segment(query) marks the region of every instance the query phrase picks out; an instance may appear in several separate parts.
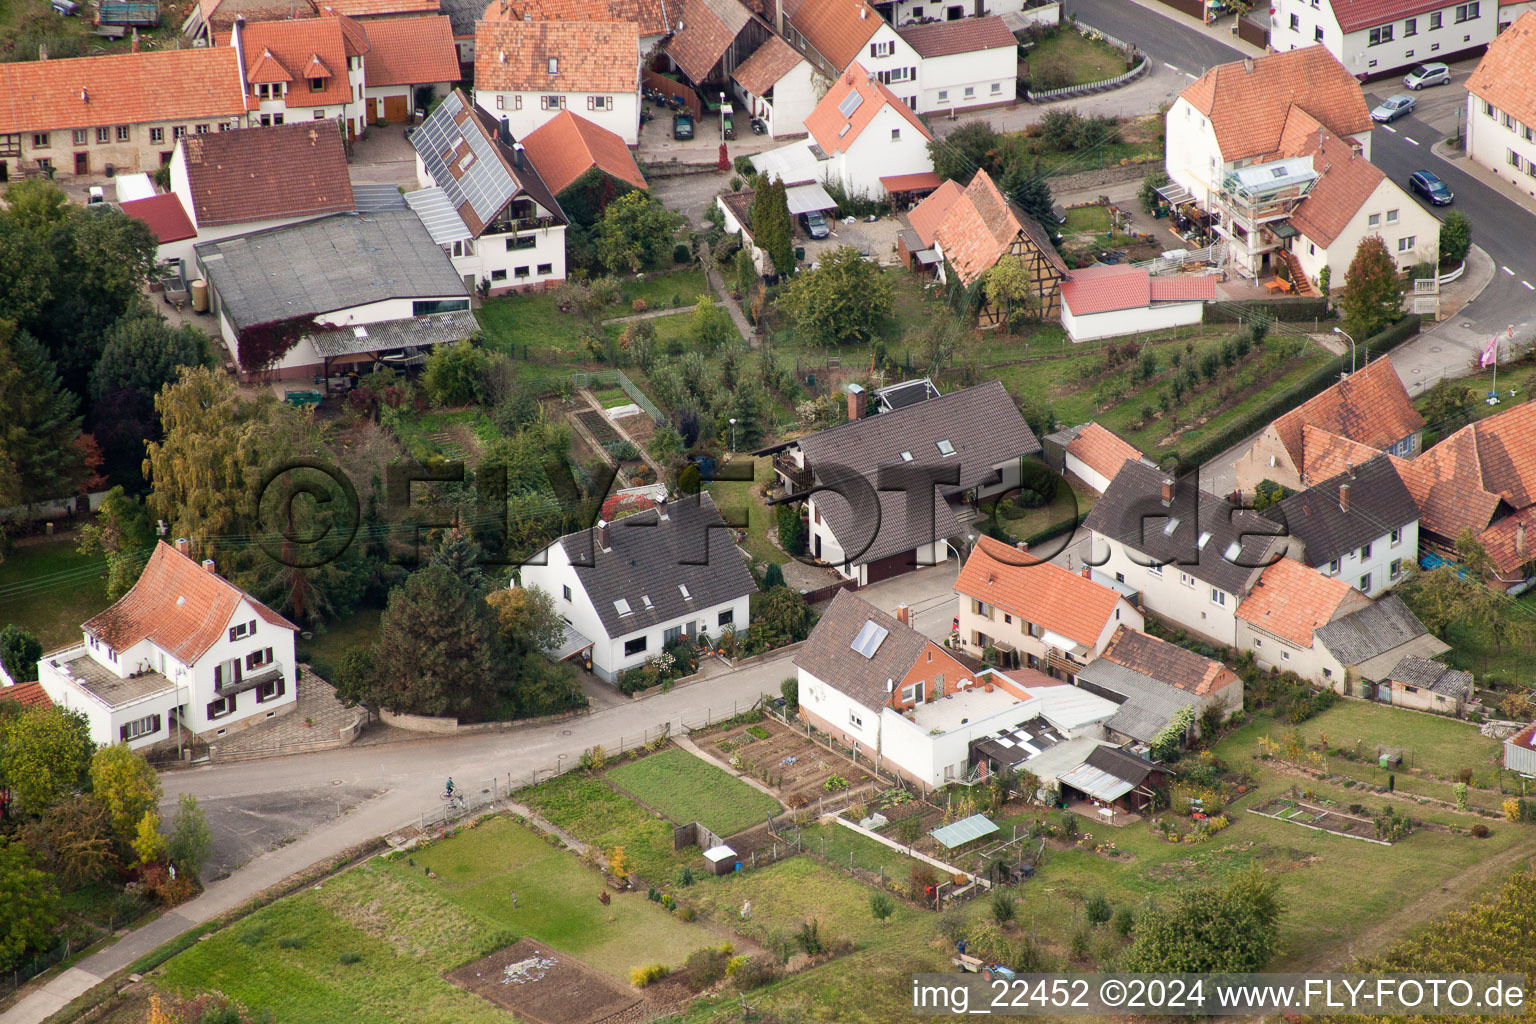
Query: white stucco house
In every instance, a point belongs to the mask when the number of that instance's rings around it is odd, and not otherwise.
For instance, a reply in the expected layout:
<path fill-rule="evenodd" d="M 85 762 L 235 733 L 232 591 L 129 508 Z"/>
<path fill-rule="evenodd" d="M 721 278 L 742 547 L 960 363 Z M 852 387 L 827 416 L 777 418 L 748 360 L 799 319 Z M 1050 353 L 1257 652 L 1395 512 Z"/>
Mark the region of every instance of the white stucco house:
<path fill-rule="evenodd" d="M 951 113 L 963 110 L 1011 104 L 1017 100 L 1018 42 L 1001 17 L 991 16 L 910 25 L 897 30 L 897 35 L 919 56 L 916 107 L 918 113 Z"/>
<path fill-rule="evenodd" d="M 136 749 L 176 741 L 179 731 L 208 740 L 291 711 L 297 701 L 296 626 L 217 574 L 213 561 L 194 562 L 186 539 L 178 539 L 175 548 L 162 541 L 156 547 L 136 584 L 116 603 L 84 624 L 82 642 L 44 654 L 38 665 L 39 682 L 53 704 L 84 714 L 93 740 L 101 745 L 125 742 Z"/>
<path fill-rule="evenodd" d="M 1120 264 L 1094 266 L 1072 270 L 1061 284 L 1061 324 L 1074 343 L 1202 323 L 1205 304 L 1216 300 L 1216 276 L 1180 274 L 1152 276 L 1143 268 Z"/>
<path fill-rule="evenodd" d="M 744 630 L 750 625 L 750 596 L 758 590 L 747 565 L 708 492 L 609 522 L 600 521 L 593 529 L 570 534 L 543 549 L 519 567 L 515 584 L 549 593 L 568 628 L 567 648 L 591 648 L 592 672 L 612 683 L 620 672 L 642 666 L 684 636 L 696 639 L 703 633 L 717 639 L 725 628 Z"/>
<path fill-rule="evenodd" d="M 1226 175 L 1247 164 L 1260 162 L 1280 149 L 1283 139 L 1298 139 L 1320 128 L 1358 143 L 1364 156 L 1369 159 L 1372 122 L 1358 81 L 1323 46 L 1312 46 L 1215 66 L 1183 90 L 1166 114 L 1166 170 L 1173 182 L 1182 187 L 1193 201 L 1205 209 Z"/>
<path fill-rule="evenodd" d="M 1361 3 L 1350 0 L 1275 0 L 1270 9 L 1270 46 L 1277 51 L 1287 51 L 1319 44 L 1327 48 L 1352 75 L 1369 76 L 1402 73 L 1425 61 L 1452 61 L 1480 50 L 1496 36 L 1499 7 L 1497 0 L 1472 0 L 1460 3 L 1441 3 L 1437 0 L 1410 0 L 1384 4 Z"/>
<path fill-rule="evenodd" d="M 1118 583 L 1138 590 L 1143 608 L 1159 618 L 1220 644 L 1237 645 L 1237 608 L 1248 598 L 1266 565 L 1285 556 L 1281 527 L 1256 512 L 1235 507 L 1221 497 L 1199 490 L 1194 479 L 1176 480 L 1154 466 L 1126 461 L 1083 524 L 1092 536 L 1091 563 Z"/>
<path fill-rule="evenodd" d="M 407 204 L 418 213 L 435 242 L 444 250 L 467 288 L 497 295 L 511 291 L 550 288 L 566 279 L 566 215 L 522 145 L 512 139 L 507 120 L 498 120 L 455 88 L 410 137 L 416 152 L 417 178 L 421 188 L 404 196 Z"/>
<path fill-rule="evenodd" d="M 881 197 L 887 193 L 881 178 L 933 171 L 933 163 L 926 144 L 933 138 L 911 108 L 857 64 L 839 76 L 805 121 L 808 138 L 753 156 L 754 168 L 782 179 L 787 186 L 817 182 L 838 184 L 851 196 Z"/>
<path fill-rule="evenodd" d="M 1526 194 L 1536 196 L 1536 101 L 1527 85 L 1532 68 L 1536 66 L 1536 12 L 1527 11 L 1495 38 L 1467 82 L 1466 150 L 1471 159 Z"/>
<path fill-rule="evenodd" d="M 1021 14 L 1024 10 L 1024 0 L 967 0 L 957 3 L 946 0 L 877 0 L 876 6 L 892 24 L 898 27 L 937 22 L 950 22 L 965 19 Z"/>
<path fill-rule="evenodd" d="M 1316 632 L 1332 622 L 1368 608 L 1372 600 L 1342 579 L 1326 576 L 1292 559 L 1282 558 L 1265 568 L 1236 612 L 1236 649 L 1252 652 L 1259 668 L 1292 672 L 1320 686 L 1329 686 L 1345 678 L 1345 666 L 1329 648 L 1317 640 Z"/>
<path fill-rule="evenodd" d="M 1104 735 L 1102 724 L 1118 710 L 1113 702 L 1029 670 L 973 672 L 946 649 L 909 626 L 904 605 L 893 617 L 848 592 L 839 591 L 794 659 L 799 687 L 799 714 L 805 721 L 843 745 L 926 790 L 952 783 L 973 783 L 986 777 L 987 764 L 1000 760 L 1012 764 L 1071 739 L 1086 740 L 1071 766 L 1078 765 Z"/>
<path fill-rule="evenodd" d="M 424 362 L 430 346 L 468 337 L 478 331 L 464 281 L 415 212 L 401 208 L 336 214 L 198 244 L 194 249 L 198 274 L 208 282 L 210 307 L 222 339 L 245 380 L 313 380 L 349 368 L 370 368 L 375 361 L 402 368 Z"/>
<path fill-rule="evenodd" d="M 737 97 L 746 108 L 749 116 L 763 119 L 771 138 L 791 138 L 805 136 L 805 122 L 830 84 L 829 77 L 817 70 L 807 58 L 775 34 L 731 72 Z"/>
<path fill-rule="evenodd" d="M 480 21 L 475 44 L 475 104 L 498 118 L 506 118 L 514 138 L 530 133 L 566 108 L 620 136 L 629 147 L 638 145 L 640 114 L 640 36 L 636 23 L 615 21 L 506 21 Z"/>
<path fill-rule="evenodd" d="M 1091 421 L 1047 436 L 1045 440 L 1048 451 L 1053 444 L 1061 448 L 1062 468 L 1097 494 L 1103 494 L 1127 460 L 1140 461 L 1146 459 L 1143 453 L 1118 435 L 1097 423 Z"/>

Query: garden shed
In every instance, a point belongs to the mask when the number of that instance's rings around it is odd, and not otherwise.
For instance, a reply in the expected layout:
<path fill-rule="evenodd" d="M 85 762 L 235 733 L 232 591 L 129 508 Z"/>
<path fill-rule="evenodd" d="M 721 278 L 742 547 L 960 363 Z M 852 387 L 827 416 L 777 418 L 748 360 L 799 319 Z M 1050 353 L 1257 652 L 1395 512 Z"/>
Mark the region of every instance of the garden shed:
<path fill-rule="evenodd" d="M 733 872 L 739 865 L 736 852 L 731 847 L 724 845 L 718 845 L 705 850 L 703 855 L 709 863 L 712 874 L 717 875 L 727 875 Z"/>
<path fill-rule="evenodd" d="M 947 849 L 954 849 L 997 832 L 999 827 L 984 815 L 978 813 L 932 831 L 931 835 Z"/>

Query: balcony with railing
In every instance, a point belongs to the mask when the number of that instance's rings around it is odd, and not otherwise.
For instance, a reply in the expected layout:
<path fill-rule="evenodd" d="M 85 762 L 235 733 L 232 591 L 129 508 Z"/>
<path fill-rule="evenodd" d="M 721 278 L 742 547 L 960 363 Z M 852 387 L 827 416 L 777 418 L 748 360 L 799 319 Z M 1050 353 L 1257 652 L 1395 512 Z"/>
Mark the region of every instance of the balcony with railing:
<path fill-rule="evenodd" d="M 284 671 L 281 663 L 275 660 L 257 668 L 236 673 L 235 678 L 231 679 L 220 678 L 216 681 L 215 691 L 218 696 L 227 696 L 247 691 L 269 683 L 276 682 L 284 678 Z"/>
<path fill-rule="evenodd" d="M 797 464 L 794 457 L 785 452 L 780 452 L 773 455 L 772 464 L 774 471 L 784 477 L 790 489 L 797 492 L 809 489 L 813 482 L 813 475 L 810 469 Z"/>

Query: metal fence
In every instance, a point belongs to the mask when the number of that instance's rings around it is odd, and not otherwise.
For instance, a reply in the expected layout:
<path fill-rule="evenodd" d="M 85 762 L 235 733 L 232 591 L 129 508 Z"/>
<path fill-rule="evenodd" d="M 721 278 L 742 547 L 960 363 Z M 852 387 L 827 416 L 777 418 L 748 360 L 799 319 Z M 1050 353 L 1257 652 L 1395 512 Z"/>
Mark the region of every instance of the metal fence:
<path fill-rule="evenodd" d="M 619 385 L 633 401 L 657 423 L 665 422 L 666 418 L 660 410 L 630 378 L 621 370 L 613 370 Z"/>
<path fill-rule="evenodd" d="M 1079 23 L 1076 29 L 1085 37 L 1098 39 L 1122 51 L 1130 51 L 1139 62 L 1124 74 L 1102 81 L 1037 92 L 1026 89 L 1026 99 L 1032 103 L 1043 103 L 1089 95 L 1118 88 L 1146 74 L 1150 66 L 1150 59 L 1135 47 L 1108 34 Z"/>

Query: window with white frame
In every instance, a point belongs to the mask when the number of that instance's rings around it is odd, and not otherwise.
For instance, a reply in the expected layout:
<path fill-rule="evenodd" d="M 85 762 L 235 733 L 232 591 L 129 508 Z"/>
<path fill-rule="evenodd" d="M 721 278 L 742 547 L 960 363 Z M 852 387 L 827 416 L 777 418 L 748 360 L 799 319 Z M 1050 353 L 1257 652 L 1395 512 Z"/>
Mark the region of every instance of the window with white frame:
<path fill-rule="evenodd" d="M 1514 131 L 1519 123 L 1508 110 L 1501 113 L 1501 122 L 1504 127 L 1509 130 Z"/>
<path fill-rule="evenodd" d="M 949 97 L 948 94 L 948 90 L 942 89 L 937 91 L 937 102 L 942 103 L 948 102 Z"/>
<path fill-rule="evenodd" d="M 1373 46 L 1384 44 L 1392 41 L 1394 37 L 1394 25 L 1386 25 L 1370 29 L 1369 34 L 1368 45 Z"/>
<path fill-rule="evenodd" d="M 1417 18 L 1406 18 L 1404 24 L 1404 38 L 1416 35 L 1417 31 Z"/>
<path fill-rule="evenodd" d="M 1401 253 L 1411 252 L 1416 246 L 1416 236 L 1406 236 L 1398 240 L 1398 251 Z"/>
<path fill-rule="evenodd" d="M 920 680 L 908 686 L 903 687 L 901 691 L 901 702 L 905 705 L 922 704 L 925 700 L 925 683 Z"/>
<path fill-rule="evenodd" d="M 1390 578 L 1396 579 L 1401 578 L 1403 559 L 1395 559 L 1391 561 L 1389 568 Z"/>
<path fill-rule="evenodd" d="M 1441 12 L 1430 13 L 1429 30 L 1436 30 L 1442 28 L 1443 16 Z"/>
<path fill-rule="evenodd" d="M 1363 593 L 1367 593 L 1371 590 L 1372 574 L 1366 573 L 1360 578 L 1359 588 Z"/>
<path fill-rule="evenodd" d="M 1468 3 L 1456 7 L 1455 18 L 1455 22 L 1459 24 L 1467 21 L 1479 19 L 1480 13 L 1480 4 L 1476 1 Z"/>
<path fill-rule="evenodd" d="M 236 695 L 232 694 L 217 698 L 206 705 L 206 717 L 211 720 L 228 716 L 236 711 Z"/>
<path fill-rule="evenodd" d="M 1399 215 L 1399 211 L 1395 209 L 1386 211 L 1386 222 L 1390 224 L 1397 222 Z"/>
<path fill-rule="evenodd" d="M 1299 31 L 1299 15 L 1295 13 L 1291 13 L 1289 16 L 1289 29 L 1292 31 Z"/>
<path fill-rule="evenodd" d="M 855 728 L 862 729 L 863 727 L 862 717 L 850 708 L 848 715 L 849 721 L 849 725 Z"/>
<path fill-rule="evenodd" d="M 162 715 L 154 714 L 137 720 L 123 724 L 119 731 L 121 741 L 129 741 L 143 736 L 152 735 L 159 732 L 161 728 Z"/>
<path fill-rule="evenodd" d="M 1227 594 L 1222 590 L 1213 587 L 1211 590 L 1211 603 L 1225 608 L 1227 601 Z"/>
<path fill-rule="evenodd" d="M 280 677 L 274 680 L 261 684 L 256 689 L 256 700 L 258 704 L 277 699 L 285 694 L 285 680 Z"/>
<path fill-rule="evenodd" d="M 884 41 L 882 42 L 875 42 L 870 44 L 870 54 L 874 59 L 891 55 L 894 51 L 894 41 Z"/>
<path fill-rule="evenodd" d="M 1322 42 L 1324 38 L 1324 33 L 1321 26 L 1314 26 L 1314 42 Z"/>
<path fill-rule="evenodd" d="M 1482 102 L 1482 110 L 1485 116 L 1491 119 L 1496 116 L 1496 112 L 1491 102 L 1484 100 Z"/>
<path fill-rule="evenodd" d="M 1390 531 L 1389 538 L 1389 545 L 1395 547 L 1401 543 L 1402 532 L 1401 528 L 1396 528 Z"/>
<path fill-rule="evenodd" d="M 130 125 L 118 125 L 116 128 L 116 140 L 119 142 L 126 142 L 130 140 L 131 130 Z"/>
<path fill-rule="evenodd" d="M 1381 218 L 1380 214 L 1373 213 L 1368 215 L 1368 227 L 1378 227 L 1381 222 Z"/>
<path fill-rule="evenodd" d="M 991 95 L 1000 95 L 1002 91 L 1002 82 L 992 82 L 990 88 Z"/>
<path fill-rule="evenodd" d="M 251 620 L 243 623 L 238 623 L 229 629 L 229 640 L 233 642 L 255 634 L 257 625 L 255 620 Z"/>
<path fill-rule="evenodd" d="M 1372 544 L 1368 542 L 1361 546 L 1359 550 L 1359 557 L 1362 562 L 1370 558 L 1372 553 Z"/>

